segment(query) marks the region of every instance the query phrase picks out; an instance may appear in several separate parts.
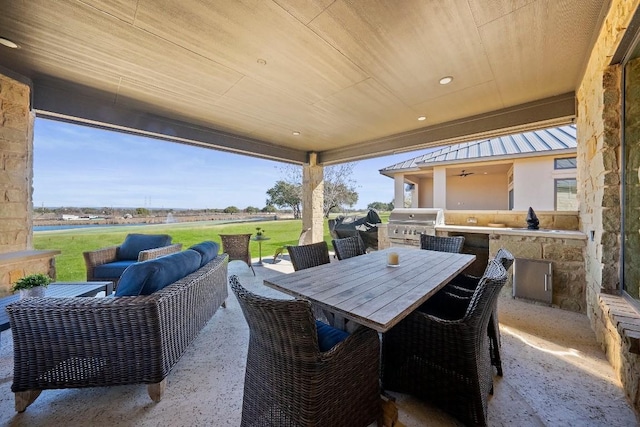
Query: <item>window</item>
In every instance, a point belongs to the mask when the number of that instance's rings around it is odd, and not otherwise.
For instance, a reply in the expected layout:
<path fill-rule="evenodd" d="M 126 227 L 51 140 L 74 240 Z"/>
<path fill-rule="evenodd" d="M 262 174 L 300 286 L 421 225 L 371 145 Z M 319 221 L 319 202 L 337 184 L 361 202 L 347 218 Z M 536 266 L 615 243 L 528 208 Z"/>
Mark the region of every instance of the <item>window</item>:
<path fill-rule="evenodd" d="M 577 181 L 574 177 L 573 179 L 555 179 L 555 210 L 560 211 L 578 211 L 577 195 L 576 197 L 577 189 Z"/>
<path fill-rule="evenodd" d="M 622 148 L 622 168 L 623 172 L 622 187 L 623 191 L 622 206 L 622 218 L 623 222 L 622 239 L 622 277 L 623 289 L 627 295 L 636 300 L 636 308 L 640 307 L 640 263 L 638 263 L 638 249 L 640 245 L 640 217 L 638 213 L 640 209 L 640 184 L 639 175 L 640 159 L 637 154 L 640 149 L 640 141 L 638 134 L 640 119 L 638 108 L 640 102 L 640 45 L 636 45 L 630 53 L 630 57 L 624 65 L 624 82 L 622 86 L 624 90 L 624 120 Z"/>
<path fill-rule="evenodd" d="M 572 158 L 567 158 L 555 159 L 554 162 L 554 169 L 558 170 L 559 169 L 575 169 L 577 166 L 577 158 L 575 157 L 570 157 Z"/>
<path fill-rule="evenodd" d="M 512 189 L 511 188 L 508 192 L 508 208 L 509 210 L 513 210 L 514 208 L 514 190 Z"/>

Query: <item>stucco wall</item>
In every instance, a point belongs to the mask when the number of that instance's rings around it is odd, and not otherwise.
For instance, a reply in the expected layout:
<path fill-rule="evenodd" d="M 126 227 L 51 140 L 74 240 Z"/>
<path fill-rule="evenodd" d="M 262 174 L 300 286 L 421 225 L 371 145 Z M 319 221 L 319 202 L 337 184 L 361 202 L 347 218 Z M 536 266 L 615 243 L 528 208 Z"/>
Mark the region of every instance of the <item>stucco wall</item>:
<path fill-rule="evenodd" d="M 577 91 L 578 107 L 577 121 L 578 157 L 578 195 L 582 230 L 592 238 L 587 243 L 585 253 L 587 313 L 597 337 L 636 408 L 640 410 L 640 395 L 637 390 L 640 379 L 640 362 L 637 355 L 631 353 L 628 343 L 618 335 L 618 330 L 607 313 L 608 309 L 600 297 L 601 292 L 617 293 L 619 289 L 620 219 L 620 173 L 621 71 L 619 66 L 610 66 L 610 62 L 633 15 L 639 4 L 638 0 L 613 0 L 589 60 L 584 77 Z"/>
<path fill-rule="evenodd" d="M 504 210 L 508 209 L 508 200 L 507 179 L 506 174 L 475 174 L 464 177 L 456 176 L 447 176 L 447 182 L 446 209 L 484 210 L 486 209 L 497 210 Z"/>
<path fill-rule="evenodd" d="M 433 178 L 423 178 L 419 180 L 418 190 L 419 196 L 419 207 L 426 208 L 433 208 Z"/>

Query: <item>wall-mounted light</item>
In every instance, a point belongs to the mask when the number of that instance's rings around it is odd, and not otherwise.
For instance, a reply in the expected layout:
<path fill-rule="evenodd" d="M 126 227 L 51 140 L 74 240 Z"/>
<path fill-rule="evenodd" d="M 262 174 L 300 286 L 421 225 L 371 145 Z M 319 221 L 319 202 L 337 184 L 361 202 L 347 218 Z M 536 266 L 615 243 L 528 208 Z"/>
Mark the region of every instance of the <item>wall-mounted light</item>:
<path fill-rule="evenodd" d="M 301 133 L 298 131 L 294 131 L 291 133 L 295 136 L 299 136 Z"/>
<path fill-rule="evenodd" d="M 419 121 L 423 121 L 426 120 L 426 116 L 419 116 L 418 119 Z"/>
<path fill-rule="evenodd" d="M 440 79 L 439 82 L 442 85 L 446 85 L 452 82 L 453 81 L 453 77 L 451 76 L 445 76 Z"/>

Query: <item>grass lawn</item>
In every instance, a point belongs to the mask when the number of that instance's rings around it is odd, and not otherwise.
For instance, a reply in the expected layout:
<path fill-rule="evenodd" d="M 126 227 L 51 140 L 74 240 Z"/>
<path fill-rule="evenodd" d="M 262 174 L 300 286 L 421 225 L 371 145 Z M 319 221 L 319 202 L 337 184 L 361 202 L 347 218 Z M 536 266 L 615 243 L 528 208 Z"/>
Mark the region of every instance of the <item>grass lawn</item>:
<path fill-rule="evenodd" d="M 257 226 L 264 230 L 264 235 L 271 239 L 262 243 L 262 256 L 267 258 L 272 257 L 276 249 L 285 245 L 296 245 L 302 228 L 302 220 L 279 220 L 242 223 L 232 223 L 220 224 L 207 221 L 201 222 L 164 224 L 136 226 L 120 226 L 52 231 L 35 232 L 33 236 L 33 245 L 36 250 L 60 250 L 62 253 L 56 257 L 57 281 L 82 281 L 86 279 L 86 272 L 82 252 L 121 244 L 128 233 L 163 234 L 171 234 L 173 243 L 183 243 L 183 250 L 194 244 L 207 240 L 215 241 L 221 243 L 219 234 L 231 234 L 250 233 L 255 234 Z M 331 236 L 325 219 L 324 238 L 331 250 Z M 250 248 L 252 256 L 258 258 L 258 242 L 250 241 Z M 387 222 L 388 214 L 381 214 L 383 222 Z"/>

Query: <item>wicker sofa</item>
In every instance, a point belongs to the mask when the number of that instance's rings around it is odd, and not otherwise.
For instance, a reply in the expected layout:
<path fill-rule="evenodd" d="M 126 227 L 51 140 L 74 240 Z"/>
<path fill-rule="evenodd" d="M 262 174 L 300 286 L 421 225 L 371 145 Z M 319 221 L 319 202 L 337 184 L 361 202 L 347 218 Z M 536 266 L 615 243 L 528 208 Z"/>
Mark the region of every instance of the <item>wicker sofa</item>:
<path fill-rule="evenodd" d="M 52 389 L 105 386 L 147 383 L 149 396 L 156 402 L 162 398 L 168 373 L 198 333 L 214 314 L 219 306 L 224 306 L 228 295 L 227 280 L 228 255 L 220 254 L 190 274 L 148 295 L 128 296 L 104 298 L 30 298 L 21 300 L 7 307 L 14 343 L 14 374 L 12 390 L 15 394 L 15 409 L 22 413 L 38 396 L 42 390 Z M 182 254 L 177 253 L 146 262 L 157 263 Z"/>

